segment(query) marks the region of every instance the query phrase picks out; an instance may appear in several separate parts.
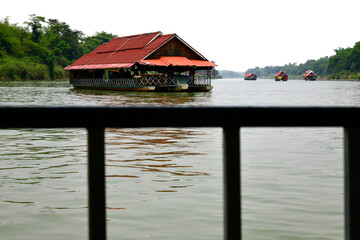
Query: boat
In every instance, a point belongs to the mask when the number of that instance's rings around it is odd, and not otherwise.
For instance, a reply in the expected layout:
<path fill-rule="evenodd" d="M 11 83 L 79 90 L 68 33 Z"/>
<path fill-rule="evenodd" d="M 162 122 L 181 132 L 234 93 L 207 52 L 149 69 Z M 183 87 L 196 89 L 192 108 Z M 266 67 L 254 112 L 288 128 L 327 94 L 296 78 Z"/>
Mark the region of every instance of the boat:
<path fill-rule="evenodd" d="M 213 88 L 211 81 L 213 70 L 216 65 L 214 62 L 208 60 L 176 34 L 164 34 L 160 31 L 156 32 L 135 35 L 115 38 L 109 42 L 103 44 L 88 54 L 84 55 L 64 69 L 69 71 L 70 83 L 77 89 L 90 89 L 103 90 L 126 91 L 144 91 L 177 92 L 181 91 L 202 92 L 209 91 Z"/>
<path fill-rule="evenodd" d="M 257 80 L 257 75 L 256 75 L 253 73 L 247 73 L 246 75 L 245 73 L 244 80 Z"/>
<path fill-rule="evenodd" d="M 283 72 L 284 71 L 279 71 L 275 76 L 275 81 L 287 81 L 288 79 L 288 75 Z"/>
<path fill-rule="evenodd" d="M 303 76 L 304 80 L 307 80 L 312 81 L 316 80 L 317 76 L 312 70 L 307 70 Z"/>

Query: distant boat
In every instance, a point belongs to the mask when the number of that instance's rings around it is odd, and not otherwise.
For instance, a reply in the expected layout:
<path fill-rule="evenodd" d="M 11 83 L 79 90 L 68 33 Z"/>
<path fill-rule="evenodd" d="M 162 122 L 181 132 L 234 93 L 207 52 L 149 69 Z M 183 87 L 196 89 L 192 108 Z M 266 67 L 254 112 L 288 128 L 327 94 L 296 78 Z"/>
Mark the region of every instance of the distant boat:
<path fill-rule="evenodd" d="M 303 76 L 304 80 L 307 80 L 312 81 L 316 80 L 317 76 L 312 70 L 308 70 Z"/>
<path fill-rule="evenodd" d="M 284 71 L 279 71 L 275 76 L 275 81 L 287 81 L 288 79 L 288 75 L 283 72 Z"/>
<path fill-rule="evenodd" d="M 244 80 L 257 80 L 257 75 L 256 75 L 253 73 L 247 73 L 246 75 L 245 73 Z"/>

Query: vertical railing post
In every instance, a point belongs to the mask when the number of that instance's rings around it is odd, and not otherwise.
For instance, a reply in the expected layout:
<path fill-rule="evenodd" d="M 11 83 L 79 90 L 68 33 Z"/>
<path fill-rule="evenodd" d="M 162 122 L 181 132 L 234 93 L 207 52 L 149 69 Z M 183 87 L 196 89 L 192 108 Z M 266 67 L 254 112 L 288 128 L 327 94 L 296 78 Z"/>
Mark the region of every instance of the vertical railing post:
<path fill-rule="evenodd" d="M 344 172 L 345 200 L 345 240 L 355 240 L 360 239 L 360 230 L 359 226 L 360 220 L 360 128 L 345 128 L 344 131 Z"/>
<path fill-rule="evenodd" d="M 88 188 L 89 220 L 89 240 L 106 240 L 106 203 L 105 180 L 105 132 L 104 128 L 88 128 Z"/>
<path fill-rule="evenodd" d="M 240 131 L 239 127 L 224 127 L 223 132 L 224 165 L 224 233 L 224 240 L 241 240 L 241 200 L 240 169 Z"/>

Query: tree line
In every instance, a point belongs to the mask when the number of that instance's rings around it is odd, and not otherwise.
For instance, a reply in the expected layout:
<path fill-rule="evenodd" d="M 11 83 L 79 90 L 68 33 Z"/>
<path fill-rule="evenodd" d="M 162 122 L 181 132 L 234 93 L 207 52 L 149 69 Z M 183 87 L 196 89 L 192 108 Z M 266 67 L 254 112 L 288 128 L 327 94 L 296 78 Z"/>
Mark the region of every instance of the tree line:
<path fill-rule="evenodd" d="M 360 42 L 356 42 L 354 47 L 345 48 L 341 48 L 335 49 L 335 55 L 328 57 L 327 56 L 316 60 L 308 60 L 304 63 L 299 64 L 295 63 L 289 63 L 282 66 L 268 66 L 261 68 L 257 67 L 248 69 L 246 72 L 251 72 L 255 74 L 261 78 L 273 78 L 275 74 L 280 71 L 284 71 L 291 78 L 298 79 L 302 78 L 303 74 L 308 70 L 313 70 L 320 78 L 325 79 L 349 79 L 360 80 Z"/>
<path fill-rule="evenodd" d="M 50 19 L 32 14 L 22 27 L 17 24 L 11 24 L 8 17 L 4 19 L 0 20 L 0 80 L 23 80 L 32 79 L 36 80 L 63 79 L 67 77 L 67 73 L 64 68 L 83 55 L 90 52 L 103 43 L 107 42 L 117 36 L 113 34 L 104 32 L 98 32 L 91 36 L 85 36 L 83 32 L 71 29 L 69 25 L 56 19 Z"/>
<path fill-rule="evenodd" d="M 67 78 L 67 73 L 64 68 L 83 55 L 90 52 L 103 43 L 107 42 L 117 36 L 113 34 L 104 32 L 97 32 L 92 36 L 85 36 L 83 32 L 71 29 L 69 25 L 56 19 L 50 19 L 32 14 L 23 26 L 16 24 L 11 24 L 8 17 L 0 20 L 0 80 L 32 79 L 36 80 L 59 79 Z M 317 60 L 309 60 L 301 64 L 293 63 L 289 63 L 283 66 L 271 66 L 251 68 L 245 72 L 254 72 L 258 77 L 267 78 L 272 78 L 275 74 L 281 70 L 287 73 L 290 78 L 301 78 L 305 71 L 311 69 L 319 76 L 324 79 L 355 79 L 360 80 L 360 42 L 358 42 L 351 48 L 339 48 L 335 50 L 335 55 L 328 57 L 324 57 Z"/>

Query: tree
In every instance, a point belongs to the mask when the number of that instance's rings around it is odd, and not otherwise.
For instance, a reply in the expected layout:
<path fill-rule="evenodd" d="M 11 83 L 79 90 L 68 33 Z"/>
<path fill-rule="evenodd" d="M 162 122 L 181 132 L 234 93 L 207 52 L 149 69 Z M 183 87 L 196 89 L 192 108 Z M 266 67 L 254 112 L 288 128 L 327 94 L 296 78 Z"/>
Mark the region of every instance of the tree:
<path fill-rule="evenodd" d="M 103 32 L 95 32 L 97 33 L 93 36 L 88 37 L 84 38 L 83 49 L 84 53 L 88 53 L 92 51 L 99 46 L 104 43 L 108 42 L 114 38 L 117 37 L 116 35 L 102 31 Z"/>
<path fill-rule="evenodd" d="M 69 25 L 56 19 L 48 19 L 48 27 L 46 30 L 46 35 L 48 39 L 49 43 L 48 44 L 50 49 L 52 49 L 57 59 L 65 58 L 72 61 L 78 58 L 82 55 L 81 42 L 83 35 L 82 31 L 72 30 Z"/>
<path fill-rule="evenodd" d="M 3 20 L 0 20 L 0 57 L 2 56 L 6 56 L 8 55 L 16 57 L 22 57 L 23 55 L 23 50 L 22 43 L 21 41 L 24 30 L 20 27 L 15 24 L 11 24 L 9 23 L 9 19 L 8 17 Z"/>
<path fill-rule="evenodd" d="M 351 65 L 351 70 L 354 72 L 360 72 L 360 42 L 356 42 L 354 46 L 349 57 L 349 58 Z"/>
<path fill-rule="evenodd" d="M 335 50 L 335 52 L 336 54 L 330 57 L 328 67 L 332 74 L 333 73 L 338 73 L 342 71 L 350 71 L 351 69 L 351 64 L 350 57 L 352 50 L 351 48 L 345 48 L 347 49 L 341 48 L 339 48 Z"/>
<path fill-rule="evenodd" d="M 32 41 L 37 42 L 39 42 L 42 34 L 42 23 L 45 23 L 45 17 L 37 16 L 35 14 L 31 14 L 30 17 L 30 21 L 28 22 L 23 22 L 28 25 L 28 26 L 31 30 L 32 38 L 31 36 Z"/>

